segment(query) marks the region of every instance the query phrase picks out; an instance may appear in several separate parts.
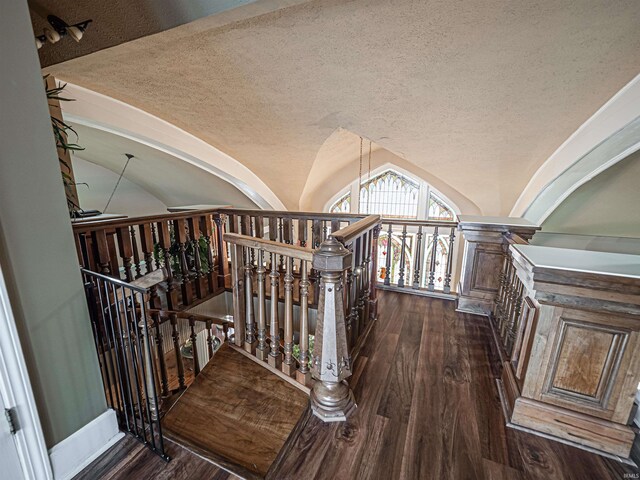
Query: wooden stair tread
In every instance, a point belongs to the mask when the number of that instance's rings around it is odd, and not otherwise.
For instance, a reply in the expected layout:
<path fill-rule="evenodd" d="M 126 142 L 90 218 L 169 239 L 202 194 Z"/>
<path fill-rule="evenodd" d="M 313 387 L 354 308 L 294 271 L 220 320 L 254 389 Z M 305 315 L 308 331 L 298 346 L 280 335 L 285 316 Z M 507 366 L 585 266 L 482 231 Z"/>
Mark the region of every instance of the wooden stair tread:
<path fill-rule="evenodd" d="M 163 419 L 163 430 L 166 436 L 219 465 L 246 478 L 263 478 L 308 405 L 308 398 L 304 393 L 227 345 L 223 345 L 209 364 L 205 366 L 193 383 Z"/>

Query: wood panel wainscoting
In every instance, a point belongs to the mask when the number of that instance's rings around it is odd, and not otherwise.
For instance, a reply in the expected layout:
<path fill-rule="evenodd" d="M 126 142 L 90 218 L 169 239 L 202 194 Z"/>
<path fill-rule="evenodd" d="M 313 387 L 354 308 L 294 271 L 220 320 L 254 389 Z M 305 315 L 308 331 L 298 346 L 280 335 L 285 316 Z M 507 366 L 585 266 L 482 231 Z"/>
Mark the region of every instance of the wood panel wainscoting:
<path fill-rule="evenodd" d="M 464 238 L 463 264 L 458 292 L 457 309 L 461 312 L 488 315 L 492 312 L 496 294 L 498 293 L 500 274 L 502 270 L 505 249 L 509 247 L 511 237 L 516 236 L 524 242 L 528 241 L 541 227 L 521 218 L 460 215 L 458 227 Z"/>
<path fill-rule="evenodd" d="M 636 256 L 583 251 L 526 245 L 511 245 L 497 302 L 501 307 L 494 312 L 493 330 L 503 358 L 502 385 L 506 416 L 512 426 L 529 430 L 594 451 L 628 460 L 637 431 L 631 426 L 634 403 L 640 377 L 640 260 Z"/>

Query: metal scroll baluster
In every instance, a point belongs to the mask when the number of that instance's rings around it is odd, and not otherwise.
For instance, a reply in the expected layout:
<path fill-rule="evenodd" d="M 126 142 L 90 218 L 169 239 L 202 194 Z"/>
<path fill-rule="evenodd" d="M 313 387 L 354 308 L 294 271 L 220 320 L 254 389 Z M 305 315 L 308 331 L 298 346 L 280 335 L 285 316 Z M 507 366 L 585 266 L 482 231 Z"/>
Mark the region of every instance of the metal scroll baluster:
<path fill-rule="evenodd" d="M 386 257 L 385 272 L 384 285 L 388 286 L 391 285 L 392 275 L 391 269 L 392 261 L 393 250 L 392 245 L 392 232 L 393 226 L 390 222 L 388 226 L 387 237 Z"/>
<path fill-rule="evenodd" d="M 437 251 L 437 247 L 439 239 L 438 236 L 438 226 L 435 226 L 432 240 L 431 255 L 430 259 L 429 276 L 428 291 L 434 291 L 435 287 L 435 274 Z"/>
<path fill-rule="evenodd" d="M 282 356 L 280 352 L 279 321 L 278 317 L 279 289 L 279 276 L 277 260 L 275 253 L 271 253 L 271 267 L 270 278 L 271 282 L 270 311 L 270 335 L 271 339 L 270 350 L 268 361 L 272 367 L 280 369 L 282 360 Z"/>
<path fill-rule="evenodd" d="M 400 259 L 399 272 L 398 287 L 404 287 L 405 285 L 404 279 L 405 275 L 405 264 L 406 254 L 407 232 L 407 227 L 405 224 L 403 227 L 401 241 L 401 252 Z"/>
<path fill-rule="evenodd" d="M 443 291 L 447 294 L 451 292 L 451 287 L 452 273 L 454 252 L 453 251 L 454 247 L 455 233 L 455 227 L 450 228 L 449 241 L 449 246 L 447 259 L 446 272 L 444 282 Z"/>
<path fill-rule="evenodd" d="M 421 270 L 422 256 L 422 244 L 423 236 L 422 225 L 419 225 L 416 237 L 416 250 L 414 260 L 414 267 L 413 282 L 412 289 L 419 289 L 420 287 Z"/>

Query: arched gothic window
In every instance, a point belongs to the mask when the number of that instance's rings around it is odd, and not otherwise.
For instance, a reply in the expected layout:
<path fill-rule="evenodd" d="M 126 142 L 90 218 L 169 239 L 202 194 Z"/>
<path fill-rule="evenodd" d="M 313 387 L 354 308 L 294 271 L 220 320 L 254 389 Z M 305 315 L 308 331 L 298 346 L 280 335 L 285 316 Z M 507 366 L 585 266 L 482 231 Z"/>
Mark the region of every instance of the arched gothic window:
<path fill-rule="evenodd" d="M 402 218 L 417 218 L 418 210 L 419 184 L 414 180 L 401 175 L 391 170 L 389 170 L 380 174 L 361 185 L 359 198 L 360 204 L 360 212 L 364 214 L 379 214 L 384 216 Z"/>
<path fill-rule="evenodd" d="M 351 213 L 351 193 L 349 192 L 340 198 L 332 205 L 330 209 L 330 213 Z"/>

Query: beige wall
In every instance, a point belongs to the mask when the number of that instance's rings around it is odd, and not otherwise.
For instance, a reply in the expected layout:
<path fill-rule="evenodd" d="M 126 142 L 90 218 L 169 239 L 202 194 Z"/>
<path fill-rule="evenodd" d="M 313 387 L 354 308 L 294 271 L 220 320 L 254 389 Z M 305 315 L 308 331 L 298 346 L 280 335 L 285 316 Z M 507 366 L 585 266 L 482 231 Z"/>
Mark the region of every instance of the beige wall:
<path fill-rule="evenodd" d="M 605 171 L 576 190 L 549 216 L 543 224 L 543 232 L 595 236 L 606 236 L 640 238 L 640 152 L 637 152 Z"/>
<path fill-rule="evenodd" d="M 52 447 L 106 411 L 106 406 L 94 343 L 72 234 L 43 84 L 26 1 L 3 2 L 0 23 L 3 37 L 2 64 L 0 71 L 0 131 L 3 137 L 0 146 L 0 258 L 24 352 L 47 446 Z"/>

